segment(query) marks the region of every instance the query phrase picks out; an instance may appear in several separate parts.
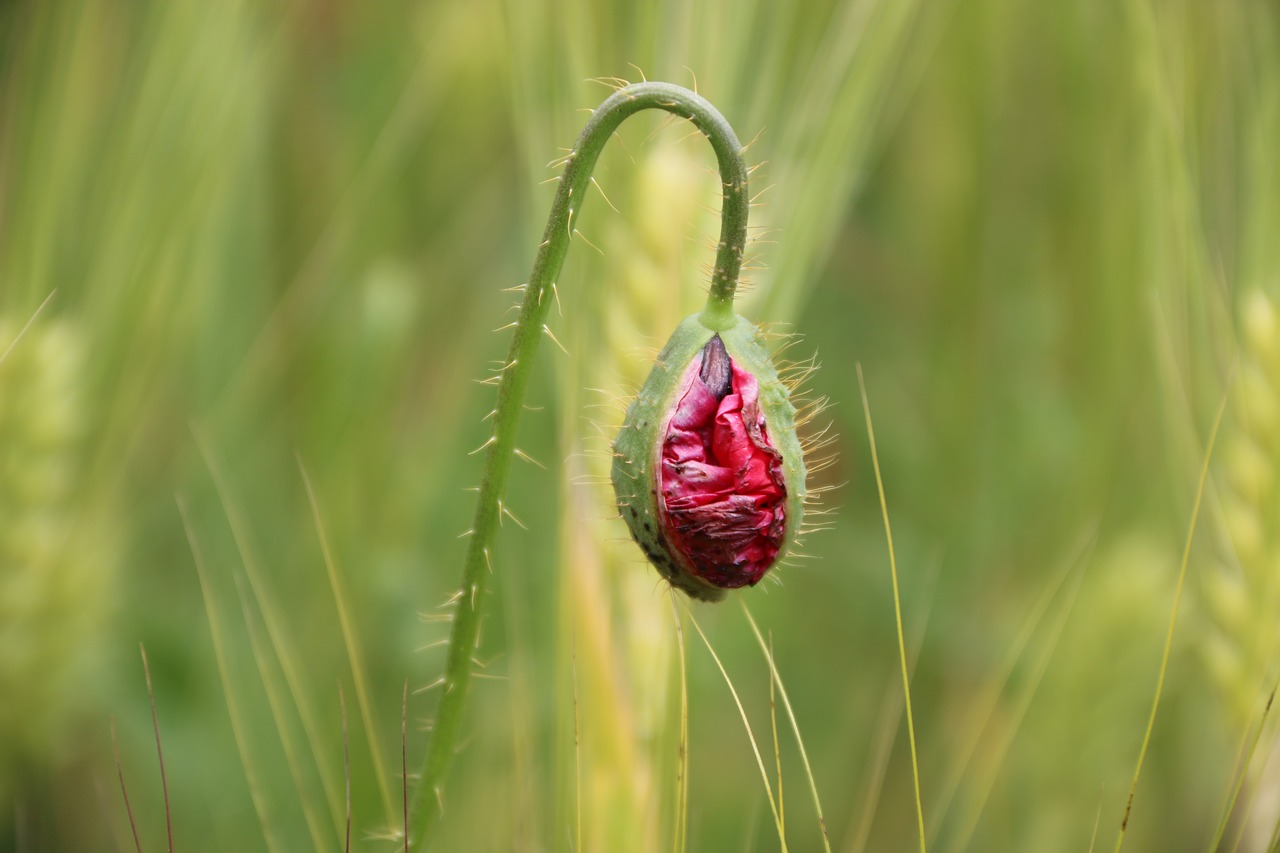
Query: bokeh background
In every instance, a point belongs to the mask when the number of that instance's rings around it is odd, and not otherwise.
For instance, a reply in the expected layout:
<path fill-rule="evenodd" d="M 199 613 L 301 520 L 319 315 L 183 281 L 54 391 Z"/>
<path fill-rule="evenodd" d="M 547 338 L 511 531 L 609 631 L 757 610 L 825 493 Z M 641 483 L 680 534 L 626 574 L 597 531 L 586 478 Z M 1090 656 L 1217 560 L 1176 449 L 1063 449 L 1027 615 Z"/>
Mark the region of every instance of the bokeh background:
<path fill-rule="evenodd" d="M 771 643 L 807 748 L 832 850 L 909 850 L 919 845 L 889 565 L 854 365 L 864 370 L 896 545 L 927 841 L 934 850 L 1086 850 L 1116 844 L 1178 601 L 1162 697 L 1123 843 L 1150 850 L 1277 849 L 1276 724 L 1262 713 L 1276 681 L 1280 590 L 1280 9 L 1262 0 L 1027 3 L 1014 0 L 714 0 L 702 4 L 518 0 L 64 3 L 0 1 L 0 851 L 109 850 L 162 849 L 169 814 L 178 848 L 190 850 L 343 850 L 348 777 L 355 850 L 399 850 L 401 693 L 408 685 L 409 790 L 434 708 L 450 594 L 457 584 L 493 392 L 482 381 L 505 352 L 513 288 L 527 276 L 561 155 L 609 87 L 592 78 L 663 79 L 699 88 L 753 145 L 756 239 L 743 314 L 799 337 L 783 357 L 821 362 L 805 391 L 826 399 L 836 461 L 815 477 L 829 511 L 796 560 L 743 598 Z M 781 849 L 747 733 L 725 683 L 689 620 L 696 618 L 735 682 L 784 810 L 788 850 L 821 850 L 822 832 L 784 712 L 774 761 L 768 666 L 738 602 L 678 609 L 628 542 L 603 483 L 610 430 L 666 333 L 699 303 L 718 201 L 710 149 L 680 127 L 641 115 L 607 149 L 558 290 L 560 303 L 538 365 L 520 446 L 546 467 L 517 464 L 500 539 L 468 720 L 434 850 L 674 850 L 686 801 L 688 850 Z M 1216 410 L 1226 401 L 1182 588 L 1178 576 Z M 164 750 L 165 808 L 140 645 L 146 652 Z M 687 678 L 688 774 L 680 776 L 681 677 Z"/>

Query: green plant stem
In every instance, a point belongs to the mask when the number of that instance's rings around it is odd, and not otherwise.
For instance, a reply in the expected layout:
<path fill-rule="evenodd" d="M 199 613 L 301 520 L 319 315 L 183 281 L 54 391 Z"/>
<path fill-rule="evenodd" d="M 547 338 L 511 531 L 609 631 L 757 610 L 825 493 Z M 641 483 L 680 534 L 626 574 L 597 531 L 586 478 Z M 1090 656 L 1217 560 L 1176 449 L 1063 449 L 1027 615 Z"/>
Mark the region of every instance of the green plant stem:
<path fill-rule="evenodd" d="M 565 163 L 514 332 L 508 359 L 498 373 L 497 405 L 492 419 L 493 431 L 486 444 L 488 453 L 466 557 L 462 583 L 457 592 L 445 673 L 440 688 L 440 699 L 419 786 L 415 825 L 420 843 L 425 844 L 443 808 L 443 785 L 454 756 L 471 676 L 479 625 L 479 613 L 490 574 L 494 538 L 503 512 L 502 501 L 511 465 L 520 413 L 555 287 L 600 152 L 623 120 L 644 109 L 661 109 L 691 121 L 707 136 L 717 156 L 723 187 L 721 233 L 703 321 L 710 329 L 729 329 L 734 323 L 733 302 L 745 248 L 749 207 L 748 171 L 741 155 L 742 146 L 729 124 L 711 104 L 692 91 L 667 83 L 647 82 L 620 88 L 594 111 Z"/>

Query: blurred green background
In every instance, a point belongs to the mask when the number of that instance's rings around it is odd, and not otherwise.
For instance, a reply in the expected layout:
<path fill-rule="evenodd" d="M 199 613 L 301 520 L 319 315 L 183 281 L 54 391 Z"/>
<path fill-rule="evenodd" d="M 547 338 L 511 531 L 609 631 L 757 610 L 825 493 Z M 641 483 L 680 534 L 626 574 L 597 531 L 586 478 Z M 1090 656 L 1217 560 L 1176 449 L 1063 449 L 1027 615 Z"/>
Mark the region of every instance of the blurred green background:
<path fill-rule="evenodd" d="M 742 594 L 771 642 L 810 755 L 833 850 L 911 850 L 918 843 L 888 560 L 854 364 L 865 371 L 898 556 L 927 839 L 933 850 L 1081 850 L 1115 844 L 1150 710 L 1213 413 L 1228 400 L 1190 559 L 1164 691 L 1124 842 L 1134 850 L 1210 850 L 1222 824 L 1228 849 L 1269 850 L 1279 815 L 1275 723 L 1261 713 L 1277 677 L 1280 616 L 1280 9 L 1261 0 L 1028 3 L 1011 0 L 714 0 L 702 4 L 494 0 L 101 3 L 0 1 L 0 851 L 135 849 L 116 770 L 123 774 L 144 850 L 162 847 L 166 820 L 139 643 L 150 661 L 177 847 L 189 850 L 343 850 L 346 720 L 354 850 L 399 850 L 401 691 L 409 685 L 409 774 L 424 749 L 447 628 L 442 607 L 458 582 L 492 389 L 478 383 L 505 353 L 510 289 L 527 276 L 561 155 L 614 76 L 696 85 L 752 143 L 759 240 L 742 313 L 804 336 L 785 356 L 822 362 L 806 390 L 829 400 L 837 463 L 818 475 L 830 514 L 778 580 Z M 669 850 L 677 830 L 680 653 L 670 601 L 610 513 L 599 471 L 621 400 L 677 320 L 697 305 L 718 203 L 709 147 L 656 117 L 633 118 L 603 157 L 581 231 L 561 281 L 553 329 L 569 354 L 543 348 L 520 445 L 547 468 L 518 464 L 507 504 L 524 525 L 502 530 L 463 748 L 445 795 L 440 850 Z M 716 666 L 682 615 L 689 694 L 688 850 L 780 849 L 747 734 Z M 734 678 L 772 775 L 768 667 L 736 602 L 691 609 Z M 779 720 L 788 849 L 820 850 L 822 837 L 797 752 Z"/>

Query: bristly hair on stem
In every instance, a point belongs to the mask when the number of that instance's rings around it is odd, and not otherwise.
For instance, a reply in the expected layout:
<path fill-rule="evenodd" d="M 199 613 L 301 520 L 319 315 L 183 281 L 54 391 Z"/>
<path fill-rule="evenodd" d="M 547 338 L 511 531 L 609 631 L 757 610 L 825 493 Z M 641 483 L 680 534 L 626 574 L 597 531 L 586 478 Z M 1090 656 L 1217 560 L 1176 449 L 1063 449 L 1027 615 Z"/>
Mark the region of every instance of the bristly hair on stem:
<path fill-rule="evenodd" d="M 717 109 L 701 96 L 683 87 L 659 82 L 645 82 L 621 87 L 593 111 L 575 146 L 564 159 L 564 167 L 514 330 L 509 354 L 497 378 L 497 399 L 478 501 L 456 603 L 442 688 L 417 795 L 413 827 L 420 844 L 425 844 L 443 809 L 443 786 L 457 747 L 479 630 L 479 612 L 490 574 L 488 568 L 515 446 L 517 428 L 535 357 L 554 295 L 554 283 L 561 270 L 600 152 L 622 122 L 630 116 L 645 109 L 659 109 L 688 120 L 707 137 L 717 157 L 722 185 L 721 233 L 702 322 L 710 329 L 729 329 L 735 322 L 733 304 L 746 246 L 749 208 L 748 171 L 737 135 Z"/>

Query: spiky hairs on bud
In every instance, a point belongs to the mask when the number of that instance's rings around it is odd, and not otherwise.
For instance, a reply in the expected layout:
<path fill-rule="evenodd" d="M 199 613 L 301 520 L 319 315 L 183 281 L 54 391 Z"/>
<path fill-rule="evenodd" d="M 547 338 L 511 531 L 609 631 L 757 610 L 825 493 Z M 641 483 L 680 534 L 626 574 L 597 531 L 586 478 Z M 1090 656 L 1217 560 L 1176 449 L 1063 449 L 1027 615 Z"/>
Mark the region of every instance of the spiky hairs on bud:
<path fill-rule="evenodd" d="M 629 410 L 615 445 L 612 479 L 622 516 L 645 555 L 665 579 L 695 598 L 708 601 L 722 600 L 726 589 L 755 584 L 774 563 L 785 556 L 801 527 L 807 490 L 804 456 L 796 431 L 796 410 L 755 325 L 740 316 L 732 327 L 718 332 L 703 324 L 703 315 L 693 315 L 680 324 L 660 354 L 650 375 Z M 680 415 L 681 401 L 693 381 L 724 386 L 709 392 L 721 400 L 734 392 L 749 411 L 742 418 L 745 434 L 734 439 L 766 462 L 777 459 L 762 485 L 746 485 L 746 463 L 727 473 L 735 486 L 706 496 L 716 518 L 708 524 L 691 520 L 677 504 L 679 484 L 673 485 L 669 468 L 664 479 L 663 450 L 680 436 L 673 423 Z M 714 379 L 704 374 L 704 361 L 716 358 L 720 345 L 729 363 L 711 369 L 721 375 Z M 700 472 L 708 467 L 701 462 L 691 467 Z M 711 464 L 728 460 L 708 459 Z"/>

